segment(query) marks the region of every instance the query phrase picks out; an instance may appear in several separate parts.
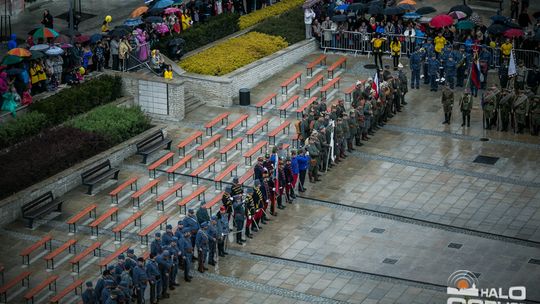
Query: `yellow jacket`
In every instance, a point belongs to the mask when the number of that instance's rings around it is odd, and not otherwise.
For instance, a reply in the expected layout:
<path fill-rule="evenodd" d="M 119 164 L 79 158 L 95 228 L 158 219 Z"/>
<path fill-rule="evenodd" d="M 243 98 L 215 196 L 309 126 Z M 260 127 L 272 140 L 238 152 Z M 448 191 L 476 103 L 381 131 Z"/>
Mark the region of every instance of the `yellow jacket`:
<path fill-rule="evenodd" d="M 191 26 L 190 21 L 191 23 L 191 18 L 189 16 L 182 14 L 181 18 L 182 24 L 182 30 L 186 30 L 187 29 Z"/>
<path fill-rule="evenodd" d="M 510 53 L 512 49 L 512 44 L 508 42 L 507 43 L 503 43 L 500 48 L 504 56 L 510 56 Z"/>
<path fill-rule="evenodd" d="M 384 39 L 380 38 L 374 38 L 372 39 L 373 47 L 376 48 L 381 48 L 382 44 L 384 41 Z"/>
<path fill-rule="evenodd" d="M 434 48 L 437 53 L 440 53 L 444 47 L 444 46 L 446 43 L 447 42 L 445 38 L 441 36 L 436 36 L 434 40 Z"/>
<path fill-rule="evenodd" d="M 164 73 L 164 78 L 167 79 L 173 79 L 173 73 L 171 69 L 171 71 L 165 70 Z"/>
<path fill-rule="evenodd" d="M 43 70 L 42 66 L 38 64 L 34 67 L 31 67 L 30 69 L 31 83 L 34 84 L 47 79 L 45 72 Z"/>
<path fill-rule="evenodd" d="M 399 55 L 401 50 L 401 44 L 398 40 L 397 42 L 392 41 L 390 44 L 390 48 L 392 52 L 392 55 Z"/>

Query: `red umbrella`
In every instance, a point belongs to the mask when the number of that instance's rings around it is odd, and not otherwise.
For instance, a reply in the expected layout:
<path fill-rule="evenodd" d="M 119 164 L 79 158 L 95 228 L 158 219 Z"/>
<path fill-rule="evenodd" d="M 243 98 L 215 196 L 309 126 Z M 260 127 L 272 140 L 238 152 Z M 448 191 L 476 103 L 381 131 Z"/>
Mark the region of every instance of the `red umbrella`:
<path fill-rule="evenodd" d="M 453 19 L 451 16 L 443 14 L 442 14 L 433 18 L 430 23 L 430 26 L 436 28 L 440 28 L 452 25 L 454 20 Z"/>
<path fill-rule="evenodd" d="M 90 39 L 90 37 L 86 35 L 80 35 L 82 36 L 75 37 L 75 41 L 78 43 L 84 43 L 89 41 Z"/>
<path fill-rule="evenodd" d="M 61 35 L 56 38 L 55 38 L 54 42 L 57 43 L 70 43 L 71 41 L 71 40 L 68 36 L 64 35 L 61 34 Z"/>
<path fill-rule="evenodd" d="M 520 37 L 524 35 L 524 32 L 522 30 L 518 29 L 510 28 L 512 29 L 509 29 L 504 32 L 504 36 L 509 38 L 513 38 Z"/>

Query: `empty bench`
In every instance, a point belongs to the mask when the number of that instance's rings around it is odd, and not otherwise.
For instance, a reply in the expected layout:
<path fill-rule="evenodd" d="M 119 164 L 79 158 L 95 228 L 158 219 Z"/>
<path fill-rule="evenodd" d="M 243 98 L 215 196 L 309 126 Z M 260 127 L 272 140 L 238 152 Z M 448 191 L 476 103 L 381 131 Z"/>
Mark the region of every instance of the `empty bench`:
<path fill-rule="evenodd" d="M 227 154 L 234 146 L 238 151 L 238 146 L 240 146 L 240 150 L 242 150 L 242 143 L 244 138 L 240 137 L 233 140 L 228 144 L 225 147 L 221 148 L 219 152 L 221 156 L 221 161 L 223 162 L 227 162 Z"/>
<path fill-rule="evenodd" d="M 59 247 L 48 254 L 43 258 L 46 262 L 46 268 L 49 269 L 54 269 L 54 258 L 56 257 L 66 250 L 66 249 L 71 253 L 72 249 L 75 254 L 76 249 L 75 245 L 78 241 L 75 239 L 70 239 Z"/>
<path fill-rule="evenodd" d="M 221 134 L 217 134 L 213 136 L 209 139 L 209 140 L 205 142 L 198 147 L 196 148 L 199 159 L 200 158 L 204 159 L 205 157 L 205 149 L 209 147 L 211 145 L 216 146 L 216 142 L 220 147 L 220 140 L 222 136 Z M 202 154 L 202 158 L 201 156 Z"/>
<path fill-rule="evenodd" d="M 343 67 L 346 68 L 346 64 L 347 58 L 345 57 L 341 57 L 329 67 L 328 68 L 327 73 L 328 71 L 328 78 L 331 79 L 334 77 L 334 73 L 336 69 Z"/>
<path fill-rule="evenodd" d="M 325 85 L 321 88 L 320 92 L 321 94 L 321 98 L 326 98 L 327 96 L 327 91 L 332 88 L 336 88 L 336 84 L 338 88 L 339 86 L 341 77 L 336 77 L 330 81 Z"/>
<path fill-rule="evenodd" d="M 113 168 L 109 160 L 105 161 L 100 163 L 83 172 L 81 175 L 83 185 L 88 186 L 87 194 L 91 195 L 94 186 L 98 183 L 105 180 L 111 179 L 118 180 L 118 175 L 120 170 L 117 168 Z"/>
<path fill-rule="evenodd" d="M 46 235 L 46 236 L 42 238 L 38 241 L 33 244 L 22 251 L 21 251 L 19 255 L 22 256 L 22 264 L 25 265 L 29 265 L 30 263 L 30 254 L 43 245 L 45 250 L 46 249 L 48 244 L 49 250 L 52 250 L 51 243 L 52 238 L 50 235 Z"/>
<path fill-rule="evenodd" d="M 26 293 L 24 296 L 26 303 L 34 303 L 34 297 L 41 292 L 44 288 L 48 286 L 48 290 L 51 291 L 56 291 L 56 282 L 59 277 L 58 275 L 52 275 L 47 278 L 39 283 L 39 284 Z"/>
<path fill-rule="evenodd" d="M 318 97 L 314 96 L 309 99 L 304 103 L 298 107 L 296 111 L 297 117 L 299 119 L 302 117 L 303 111 L 309 107 L 312 104 L 316 101 L 317 101 Z"/>
<path fill-rule="evenodd" d="M 281 93 L 287 95 L 288 93 L 288 86 L 292 83 L 294 82 L 294 84 L 301 83 L 301 78 L 302 72 L 297 72 L 289 78 L 283 82 L 281 84 Z"/>
<path fill-rule="evenodd" d="M 276 104 L 277 102 L 277 95 L 276 93 L 272 93 L 260 101 L 255 105 L 257 115 L 263 115 L 263 108 L 269 101 L 270 103 L 271 104 Z"/>
<path fill-rule="evenodd" d="M 290 121 L 285 121 L 273 130 L 268 133 L 269 143 L 270 145 L 274 145 L 275 143 L 275 137 L 281 132 L 285 133 L 285 129 L 287 130 L 287 134 L 289 134 L 290 130 Z"/>
<path fill-rule="evenodd" d="M 66 222 L 68 225 L 68 232 L 71 232 L 76 233 L 77 229 L 76 225 L 79 220 L 80 220 L 87 215 L 91 218 L 96 218 L 96 211 L 97 205 L 95 204 L 90 204 L 92 205 L 88 206 L 78 213 L 72 217 Z"/>
<path fill-rule="evenodd" d="M 78 279 L 62 290 L 53 297 L 50 299 L 50 303 L 58 303 L 65 297 L 73 291 L 75 292 L 75 295 L 78 295 L 77 291 L 79 290 L 81 294 L 82 292 L 82 287 L 83 281 L 82 279 Z"/>
<path fill-rule="evenodd" d="M 312 88 L 316 88 L 319 84 L 319 82 L 322 86 L 324 83 L 324 78 L 323 74 L 319 74 L 309 82 L 304 88 L 304 97 L 310 97 L 311 95 L 311 90 Z"/>
<path fill-rule="evenodd" d="M 7 283 L 1 286 L 0 287 L 0 300 L 2 300 L 2 303 L 7 303 L 7 291 L 11 289 L 20 283 L 22 283 L 22 286 L 29 286 L 29 278 L 31 274 L 31 272 L 30 271 L 26 271 L 21 273 Z"/>
<path fill-rule="evenodd" d="M 238 165 L 237 163 L 234 163 L 230 165 L 216 176 L 214 179 L 215 184 L 215 188 L 221 190 L 222 188 L 222 182 L 224 178 L 228 175 L 231 175 L 231 177 L 234 171 L 236 174 Z"/>
<path fill-rule="evenodd" d="M 253 168 L 251 169 L 246 171 L 239 179 L 239 184 L 242 185 L 248 180 L 254 176 L 254 172 Z"/>
<path fill-rule="evenodd" d="M 225 123 L 223 122 L 228 122 L 228 116 L 232 113 L 228 112 L 225 112 L 220 114 L 219 115 L 209 122 L 205 124 L 206 133 L 207 137 L 208 135 L 211 136 L 213 135 L 213 127 L 218 123 L 221 121 L 222 126 Z"/>
<path fill-rule="evenodd" d="M 201 131 L 196 131 L 187 138 L 180 142 L 177 146 L 179 150 L 179 155 L 183 157 L 184 155 L 185 157 L 185 148 L 189 145 L 190 145 L 194 140 L 196 144 L 198 143 L 202 143 L 202 138 L 203 132 Z"/>
<path fill-rule="evenodd" d="M 183 184 L 181 183 L 177 183 L 168 189 L 156 199 L 156 204 L 157 210 L 164 211 L 164 201 L 173 194 L 177 197 L 179 197 L 178 192 L 180 192 L 180 197 L 184 196 L 183 195 L 182 192 Z"/>
<path fill-rule="evenodd" d="M 319 65 L 324 66 L 326 65 L 326 60 L 327 56 L 325 55 L 321 55 L 307 65 L 306 68 L 306 73 L 308 77 L 312 77 L 313 72 L 313 68 L 319 64 Z"/>
<path fill-rule="evenodd" d="M 219 202 L 221 201 L 223 196 L 224 192 L 220 192 L 220 193 L 216 195 L 202 207 L 205 209 L 206 209 L 210 210 L 210 214 L 211 212 L 211 208 Z"/>
<path fill-rule="evenodd" d="M 293 95 L 289 100 L 284 103 L 278 108 L 279 112 L 280 118 L 286 118 L 287 114 L 287 109 L 295 104 L 295 102 L 298 107 L 299 99 L 300 95 Z"/>
<path fill-rule="evenodd" d="M 217 158 L 211 158 L 206 161 L 206 162 L 202 164 L 192 172 L 189 174 L 192 178 L 192 184 L 194 180 L 198 186 L 199 183 L 199 175 L 205 171 L 207 169 L 211 172 L 215 172 L 215 163 L 217 162 Z"/>
<path fill-rule="evenodd" d="M 149 177 L 152 178 L 156 178 L 156 171 L 158 167 L 165 163 L 168 165 L 172 164 L 172 163 L 174 159 L 174 152 L 168 152 L 168 153 L 150 165 L 149 165 L 147 169 L 148 169 Z"/>
<path fill-rule="evenodd" d="M 93 236 L 95 230 L 96 237 L 99 236 L 99 225 L 108 218 L 110 217 L 112 222 L 113 221 L 117 221 L 118 219 L 118 209 L 117 207 L 114 207 L 107 209 L 102 215 L 89 224 L 89 226 L 91 229 L 91 236 Z"/>
<path fill-rule="evenodd" d="M 115 203 L 117 204 L 119 203 L 119 199 L 118 195 L 125 189 L 129 186 L 131 191 L 132 190 L 137 190 L 138 186 L 137 181 L 138 181 L 138 177 L 130 177 L 130 178 L 114 189 L 108 194 L 111 198 L 111 203 Z M 135 187 L 135 189 L 133 189 L 133 184 Z"/>
<path fill-rule="evenodd" d="M 140 238 L 141 244 L 142 245 L 148 246 L 148 235 L 154 231 L 158 226 L 162 229 L 162 225 L 166 225 L 169 217 L 169 215 L 162 215 L 162 216 L 158 218 L 158 219 L 148 226 L 139 232 L 138 234 Z"/>
<path fill-rule="evenodd" d="M 163 131 L 159 130 L 136 144 L 137 151 L 136 154 L 138 155 L 142 155 L 143 157 L 142 163 L 146 164 L 147 157 L 151 154 L 159 150 L 164 147 L 169 151 L 172 141 L 171 139 L 165 137 Z"/>
<path fill-rule="evenodd" d="M 137 202 L 137 208 L 140 208 L 140 197 L 144 194 L 150 190 L 150 193 L 153 194 L 155 193 L 157 196 L 158 192 L 158 187 L 160 180 L 154 180 L 150 181 L 140 189 L 131 195 L 132 203 L 133 208 Z"/>
<path fill-rule="evenodd" d="M 344 89 L 345 101 L 350 102 L 352 102 L 352 95 L 356 88 L 356 84 L 353 84 L 353 85 Z"/>
<path fill-rule="evenodd" d="M 76 256 L 70 260 L 70 262 L 72 266 L 72 272 L 76 272 L 79 273 L 80 271 L 80 261 L 90 254 L 91 253 L 93 253 L 93 257 L 94 256 L 100 256 L 102 243 L 98 241 L 99 242 L 95 242 L 80 253 Z M 96 255 L 96 251 L 100 252 Z"/>
<path fill-rule="evenodd" d="M 252 158 L 254 154 L 260 151 L 262 152 L 263 148 L 266 148 L 268 142 L 264 141 L 260 141 L 260 142 L 256 144 L 249 150 L 243 155 L 245 159 L 245 164 L 251 166 L 252 164 Z M 248 161 L 249 159 L 249 163 Z"/>
<path fill-rule="evenodd" d="M 249 117 L 249 115 L 247 114 L 242 114 L 240 117 L 231 123 L 226 127 L 226 134 L 227 138 L 233 138 L 234 136 L 234 128 L 240 124 L 242 126 L 244 126 L 244 123 L 247 127 L 247 121 Z"/>
<path fill-rule="evenodd" d="M 186 168 L 188 168 L 188 164 L 189 164 L 189 168 L 192 168 L 192 164 L 191 160 L 193 156 L 190 154 L 181 159 L 176 163 L 172 166 L 166 170 L 166 171 L 168 175 L 168 178 L 169 182 L 170 180 L 174 181 L 175 179 L 175 171 L 182 167 L 183 166 Z M 171 176 L 172 174 L 172 178 L 171 180 Z"/>
<path fill-rule="evenodd" d="M 33 224 L 34 220 L 50 213 L 56 211 L 60 212 L 63 202 L 59 200 L 55 200 L 52 191 L 50 191 L 29 202 L 24 204 L 21 208 L 22 213 L 22 217 L 27 220 L 27 227 L 33 228 Z"/>
<path fill-rule="evenodd" d="M 138 211 L 132 215 L 112 229 L 114 236 L 115 241 L 120 242 L 122 241 L 122 232 L 129 224 L 134 223 L 134 226 L 137 226 L 137 220 L 139 221 L 139 225 L 143 224 L 142 223 L 142 217 L 144 213 L 143 211 Z"/>
<path fill-rule="evenodd" d="M 201 195 L 202 195 L 204 200 L 205 198 L 205 192 L 208 188 L 206 186 L 202 186 L 200 187 L 199 187 L 194 191 L 192 193 L 185 197 L 176 204 L 180 207 L 180 212 L 182 211 L 182 207 L 184 207 L 184 214 L 186 214 L 187 204 L 196 197 L 200 200 Z"/>
<path fill-rule="evenodd" d="M 254 135 L 260 128 L 263 132 L 264 130 L 265 125 L 267 130 L 268 128 L 269 119 L 264 118 L 246 132 L 247 138 L 249 143 L 254 141 Z M 251 138 L 251 142 L 250 140 Z"/>

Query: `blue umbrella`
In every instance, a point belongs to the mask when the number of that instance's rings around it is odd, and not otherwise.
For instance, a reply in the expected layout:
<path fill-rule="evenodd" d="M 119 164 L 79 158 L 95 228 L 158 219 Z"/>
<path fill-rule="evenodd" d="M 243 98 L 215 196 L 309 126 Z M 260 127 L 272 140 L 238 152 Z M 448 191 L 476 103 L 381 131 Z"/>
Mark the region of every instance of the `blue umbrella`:
<path fill-rule="evenodd" d="M 133 19 L 129 19 L 125 20 L 124 25 L 129 26 L 135 26 L 139 25 L 143 23 L 141 18 L 131 18 Z"/>
<path fill-rule="evenodd" d="M 502 24 L 506 23 L 506 22 L 508 18 L 504 16 L 500 15 L 493 15 L 495 16 L 491 16 L 490 19 L 495 23 L 502 23 Z"/>
<path fill-rule="evenodd" d="M 417 19 L 423 17 L 415 12 L 407 12 L 409 13 L 405 13 L 403 17 L 405 19 Z"/>
<path fill-rule="evenodd" d="M 152 8 L 165 8 L 171 6 L 174 2 L 171 0 L 161 0 L 155 4 Z"/>
<path fill-rule="evenodd" d="M 102 40 L 102 36 L 103 35 L 95 33 L 97 34 L 93 34 L 90 38 L 90 42 L 92 43 L 95 43 L 101 40 Z"/>
<path fill-rule="evenodd" d="M 348 9 L 349 5 L 347 4 L 344 4 L 340 5 L 336 7 L 335 6 L 335 10 L 344 10 L 344 11 Z"/>

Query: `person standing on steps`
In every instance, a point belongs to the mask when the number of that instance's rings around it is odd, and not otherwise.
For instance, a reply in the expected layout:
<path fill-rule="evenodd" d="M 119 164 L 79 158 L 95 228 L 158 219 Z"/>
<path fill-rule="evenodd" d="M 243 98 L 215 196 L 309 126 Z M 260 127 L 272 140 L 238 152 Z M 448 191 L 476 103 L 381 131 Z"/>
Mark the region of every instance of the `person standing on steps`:
<path fill-rule="evenodd" d="M 472 97 L 471 93 L 469 89 L 466 89 L 460 101 L 460 109 L 462 113 L 462 125 L 460 126 L 464 127 L 466 124 L 468 128 L 469 126 L 470 128 L 470 115 L 472 108 Z"/>

